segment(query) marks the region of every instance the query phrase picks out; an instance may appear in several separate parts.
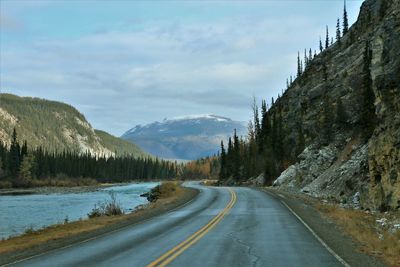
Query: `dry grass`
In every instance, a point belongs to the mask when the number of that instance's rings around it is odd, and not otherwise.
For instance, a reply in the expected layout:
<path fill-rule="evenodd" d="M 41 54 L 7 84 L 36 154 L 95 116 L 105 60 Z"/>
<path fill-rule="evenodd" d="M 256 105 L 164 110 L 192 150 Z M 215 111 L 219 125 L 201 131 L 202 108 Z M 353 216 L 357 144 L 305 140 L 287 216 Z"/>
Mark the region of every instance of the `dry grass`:
<path fill-rule="evenodd" d="M 372 214 L 361 211 L 345 209 L 332 205 L 327 205 L 317 204 L 317 208 L 329 217 L 336 221 L 339 226 L 361 244 L 361 249 L 362 251 L 371 255 L 379 257 L 391 266 L 400 266 L 400 231 L 392 233 L 387 229 L 381 228 L 377 225 L 376 220 L 378 217 Z"/>
<path fill-rule="evenodd" d="M 108 226 L 121 222 L 131 220 L 135 218 L 140 218 L 146 211 L 169 204 L 177 200 L 183 194 L 183 190 L 176 182 L 167 182 L 159 186 L 160 188 L 161 196 L 157 202 L 147 204 L 147 205 L 139 207 L 132 213 L 124 215 L 96 217 L 90 219 L 73 222 L 62 224 L 53 225 L 40 230 L 34 231 L 28 230 L 23 235 L 0 241 L 0 254 L 22 250 L 30 248 L 34 246 L 44 244 L 50 241 L 69 237 L 96 230 Z"/>
<path fill-rule="evenodd" d="M 214 186 L 218 185 L 218 180 L 213 180 L 207 179 L 209 180 L 203 180 L 201 184 L 207 186 Z"/>

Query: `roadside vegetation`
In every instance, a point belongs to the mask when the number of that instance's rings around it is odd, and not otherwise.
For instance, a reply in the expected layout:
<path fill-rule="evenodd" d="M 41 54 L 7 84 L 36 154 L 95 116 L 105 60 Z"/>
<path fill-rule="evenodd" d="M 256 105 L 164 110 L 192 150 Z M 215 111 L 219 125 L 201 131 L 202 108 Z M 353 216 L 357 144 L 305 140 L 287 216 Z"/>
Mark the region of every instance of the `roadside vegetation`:
<path fill-rule="evenodd" d="M 138 221 L 146 216 L 153 216 L 164 210 L 166 206 L 179 202 L 180 199 L 184 199 L 186 195 L 190 195 L 188 189 L 181 188 L 178 182 L 165 182 L 153 189 L 152 192 L 157 194 L 157 200 L 141 206 L 137 207 L 134 212 L 127 214 L 123 214 L 122 210 L 119 205 L 116 197 L 111 195 L 111 200 L 106 202 L 102 207 L 96 206 L 90 214 L 88 214 L 89 219 L 70 222 L 67 217 L 64 222 L 41 229 L 34 230 L 29 226 L 23 235 L 0 241 L 0 254 L 23 250 L 35 246 L 45 244 L 51 241 L 59 240 L 102 229 L 107 227 L 115 229 L 124 225 Z"/>
<path fill-rule="evenodd" d="M 145 197 L 146 197 L 149 202 L 155 202 L 160 199 L 170 198 L 171 197 L 177 194 L 180 194 L 181 189 L 177 182 L 165 182 L 155 187 L 149 192 L 145 194 L 141 195 Z"/>
<path fill-rule="evenodd" d="M 120 204 L 117 200 L 115 193 L 115 192 L 111 191 L 110 193 L 109 191 L 110 196 L 110 200 L 102 203 L 100 203 L 94 207 L 90 213 L 88 214 L 88 218 L 92 218 L 104 216 L 115 216 L 124 214 L 123 209 L 122 209 Z"/>
<path fill-rule="evenodd" d="M 319 204 L 315 206 L 324 214 L 335 221 L 342 229 L 361 244 L 361 249 L 363 252 L 380 258 L 391 266 L 400 266 L 400 226 L 398 226 L 400 216 L 399 212 L 389 213 L 375 213 L 341 208 L 335 205 Z M 393 224 L 389 223 L 393 220 Z"/>

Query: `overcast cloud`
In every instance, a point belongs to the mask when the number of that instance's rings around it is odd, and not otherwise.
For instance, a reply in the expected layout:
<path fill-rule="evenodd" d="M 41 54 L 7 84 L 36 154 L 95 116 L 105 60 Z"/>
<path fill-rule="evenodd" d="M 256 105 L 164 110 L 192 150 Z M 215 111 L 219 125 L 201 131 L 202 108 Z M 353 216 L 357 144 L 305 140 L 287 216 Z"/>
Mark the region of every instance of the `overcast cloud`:
<path fill-rule="evenodd" d="M 74 106 L 84 114 L 94 127 L 119 135 L 133 126 L 175 116 L 210 113 L 244 121 L 250 118 L 250 106 L 253 96 L 259 99 L 275 97 L 284 88 L 287 77 L 295 72 L 297 51 L 306 48 L 316 49 L 319 35 L 324 35 L 324 28 L 327 23 L 333 34 L 337 16 L 341 17 L 343 3 L 339 1 L 272 1 L 250 2 L 203 2 L 65 1 L 1 1 L 0 86 L 2 91 L 23 96 L 33 96 L 66 102 Z M 347 6 L 352 23 L 356 18 L 362 1 L 349 1 Z"/>

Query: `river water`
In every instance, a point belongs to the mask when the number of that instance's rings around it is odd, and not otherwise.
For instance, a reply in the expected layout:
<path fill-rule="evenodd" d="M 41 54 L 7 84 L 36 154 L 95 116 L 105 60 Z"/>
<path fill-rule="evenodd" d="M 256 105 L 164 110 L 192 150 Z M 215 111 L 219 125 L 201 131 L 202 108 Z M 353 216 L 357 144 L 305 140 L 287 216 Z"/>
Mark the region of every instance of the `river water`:
<path fill-rule="evenodd" d="M 69 222 L 87 218 L 87 214 L 98 204 L 110 200 L 110 191 L 114 192 L 118 203 L 119 202 L 125 213 L 129 213 L 137 206 L 148 202 L 146 198 L 139 196 L 159 184 L 157 183 L 140 183 L 138 184 L 131 184 L 114 186 L 100 189 L 100 190 L 91 192 L 71 193 L 38 194 L 10 196 L 0 196 L 0 239 L 5 239 L 11 236 L 16 236 L 24 233 L 26 229 L 31 228 L 36 230 L 50 225 L 64 222 L 67 217 Z"/>

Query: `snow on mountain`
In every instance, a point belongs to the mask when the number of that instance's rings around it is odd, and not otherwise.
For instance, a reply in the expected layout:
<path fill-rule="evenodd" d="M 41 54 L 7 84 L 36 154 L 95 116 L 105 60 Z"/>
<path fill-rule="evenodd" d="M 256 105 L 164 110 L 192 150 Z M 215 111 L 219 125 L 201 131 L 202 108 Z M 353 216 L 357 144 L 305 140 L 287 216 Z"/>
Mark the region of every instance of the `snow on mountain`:
<path fill-rule="evenodd" d="M 236 128 L 238 135 L 246 135 L 246 128 L 244 122 L 234 121 L 228 118 L 220 116 L 208 114 L 190 115 L 171 118 L 166 118 L 161 122 L 155 122 L 144 125 L 138 125 L 123 134 L 122 138 L 136 143 L 143 149 L 154 155 L 164 158 L 169 158 L 190 160 L 212 155 L 218 152 L 220 148 L 220 140 L 226 141 L 233 133 Z"/>

